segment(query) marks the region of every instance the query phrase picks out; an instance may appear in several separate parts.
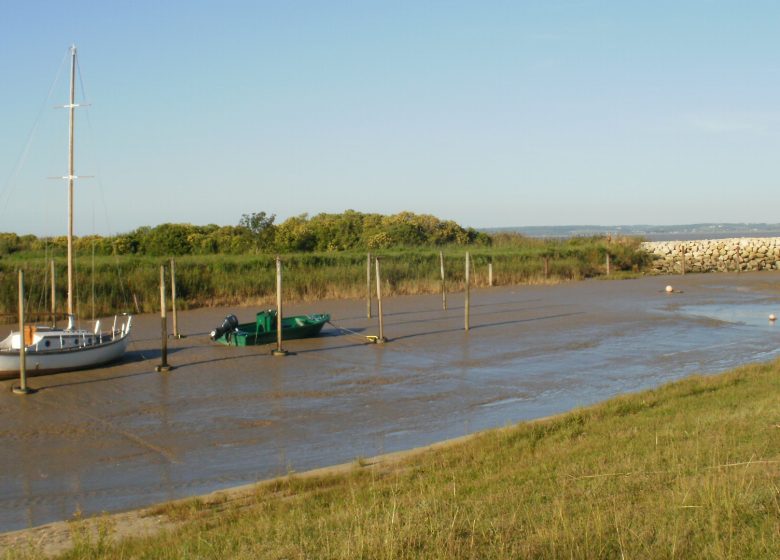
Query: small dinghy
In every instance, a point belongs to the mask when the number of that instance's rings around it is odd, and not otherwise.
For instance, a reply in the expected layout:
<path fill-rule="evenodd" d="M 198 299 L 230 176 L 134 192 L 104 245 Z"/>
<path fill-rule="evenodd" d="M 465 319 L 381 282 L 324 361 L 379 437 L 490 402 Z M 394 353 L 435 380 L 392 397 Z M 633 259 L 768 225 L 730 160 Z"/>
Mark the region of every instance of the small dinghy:
<path fill-rule="evenodd" d="M 255 322 L 239 324 L 238 320 L 235 315 L 228 315 L 220 326 L 211 331 L 210 336 L 212 340 L 221 344 L 232 346 L 247 346 L 267 344 L 277 341 L 277 313 L 274 309 L 257 313 Z M 318 335 L 323 327 L 330 319 L 329 313 L 283 317 L 281 323 L 283 340 L 297 339 L 314 337 Z"/>

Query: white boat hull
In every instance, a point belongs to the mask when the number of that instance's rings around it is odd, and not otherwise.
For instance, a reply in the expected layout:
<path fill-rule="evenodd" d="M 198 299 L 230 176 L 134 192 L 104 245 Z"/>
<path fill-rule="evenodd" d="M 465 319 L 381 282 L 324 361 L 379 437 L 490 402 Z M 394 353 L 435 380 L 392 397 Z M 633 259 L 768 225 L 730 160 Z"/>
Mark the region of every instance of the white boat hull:
<path fill-rule="evenodd" d="M 129 331 L 118 335 L 111 339 L 88 346 L 79 346 L 71 348 L 39 349 L 28 347 L 25 353 L 25 363 L 26 375 L 31 376 L 52 373 L 86 369 L 106 364 L 117 360 L 123 356 L 129 341 Z M 20 360 L 20 350 L 16 348 L 0 348 L 0 379 L 9 379 L 19 376 Z"/>

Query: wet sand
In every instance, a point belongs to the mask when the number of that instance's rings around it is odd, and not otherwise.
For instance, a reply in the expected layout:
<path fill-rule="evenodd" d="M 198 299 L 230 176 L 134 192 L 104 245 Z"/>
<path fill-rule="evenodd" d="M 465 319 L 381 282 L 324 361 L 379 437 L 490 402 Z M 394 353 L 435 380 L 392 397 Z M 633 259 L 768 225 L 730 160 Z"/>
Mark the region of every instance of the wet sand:
<path fill-rule="evenodd" d="M 287 314 L 330 312 L 334 324 L 354 332 L 326 326 L 320 338 L 287 342 L 288 357 L 270 356 L 271 347 L 229 348 L 210 343 L 207 334 L 229 311 L 248 321 L 257 309 L 203 309 L 179 314 L 179 325 L 186 338 L 169 341 L 169 361 L 176 369 L 164 375 L 153 370 L 160 361 L 158 316 L 137 316 L 129 352 L 120 364 L 90 371 L 35 377 L 29 383 L 40 391 L 26 398 L 10 393 L 11 380 L 0 385 L 0 531 L 9 531 L 82 515 L 126 510 L 302 471 L 426 445 L 489 428 L 553 414 L 696 373 L 718 372 L 738 364 L 777 357 L 778 330 L 766 319 L 771 312 L 780 315 L 780 275 L 764 273 L 692 275 L 619 281 L 591 281 L 544 287 L 505 287 L 472 291 L 471 330 L 464 333 L 463 294 L 450 294 L 448 311 L 442 311 L 440 295 L 390 298 L 384 301 L 386 345 L 366 343 L 365 335 L 377 335 L 376 319 L 365 318 L 365 301 L 331 301 L 286 307 Z M 679 292 L 669 295 L 662 289 L 672 283 Z"/>

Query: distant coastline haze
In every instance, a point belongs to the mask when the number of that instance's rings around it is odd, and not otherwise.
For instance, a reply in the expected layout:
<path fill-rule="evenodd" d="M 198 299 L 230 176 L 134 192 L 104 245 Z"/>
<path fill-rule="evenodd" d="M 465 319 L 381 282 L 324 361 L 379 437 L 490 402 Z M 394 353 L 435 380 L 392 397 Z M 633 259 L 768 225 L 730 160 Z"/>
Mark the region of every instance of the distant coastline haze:
<path fill-rule="evenodd" d="M 767 224 L 763 223 L 705 223 L 701 224 L 655 225 L 619 225 L 609 226 L 587 225 L 542 226 L 483 228 L 486 233 L 514 232 L 531 237 L 542 238 L 563 238 L 593 236 L 623 236 L 642 237 L 650 241 L 692 240 L 701 239 L 722 239 L 746 237 L 758 238 L 767 237 L 780 237 L 780 223 Z"/>

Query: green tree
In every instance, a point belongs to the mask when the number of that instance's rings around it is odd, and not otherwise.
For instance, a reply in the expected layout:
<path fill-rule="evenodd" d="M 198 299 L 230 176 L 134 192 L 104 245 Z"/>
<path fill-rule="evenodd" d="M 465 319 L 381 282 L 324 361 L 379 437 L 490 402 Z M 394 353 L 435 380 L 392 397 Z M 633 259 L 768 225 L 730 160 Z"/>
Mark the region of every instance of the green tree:
<path fill-rule="evenodd" d="M 8 255 L 17 251 L 20 249 L 20 241 L 18 235 L 14 233 L 0 233 L 0 255 Z"/>
<path fill-rule="evenodd" d="M 347 210 L 340 214 L 319 214 L 310 220 L 309 225 L 312 233 L 316 239 L 315 249 L 319 251 L 340 251 L 358 248 L 362 247 L 363 214 L 352 210 Z"/>
<path fill-rule="evenodd" d="M 308 214 L 301 214 L 301 215 L 289 218 L 277 227 L 276 232 L 276 249 L 282 252 L 312 251 L 316 248 L 317 242 L 317 238 L 312 229 L 309 223 Z"/>
<path fill-rule="evenodd" d="M 264 212 L 255 212 L 257 213 L 243 214 L 237 226 L 245 228 L 252 234 L 256 250 L 269 249 L 273 247 L 275 239 L 275 227 L 274 222 L 276 217 L 275 214 L 268 215 Z"/>
<path fill-rule="evenodd" d="M 165 223 L 152 228 L 142 241 L 143 250 L 145 254 L 157 256 L 178 256 L 192 253 L 192 249 L 188 241 L 188 236 L 193 232 L 194 228 L 191 224 L 179 224 Z"/>

